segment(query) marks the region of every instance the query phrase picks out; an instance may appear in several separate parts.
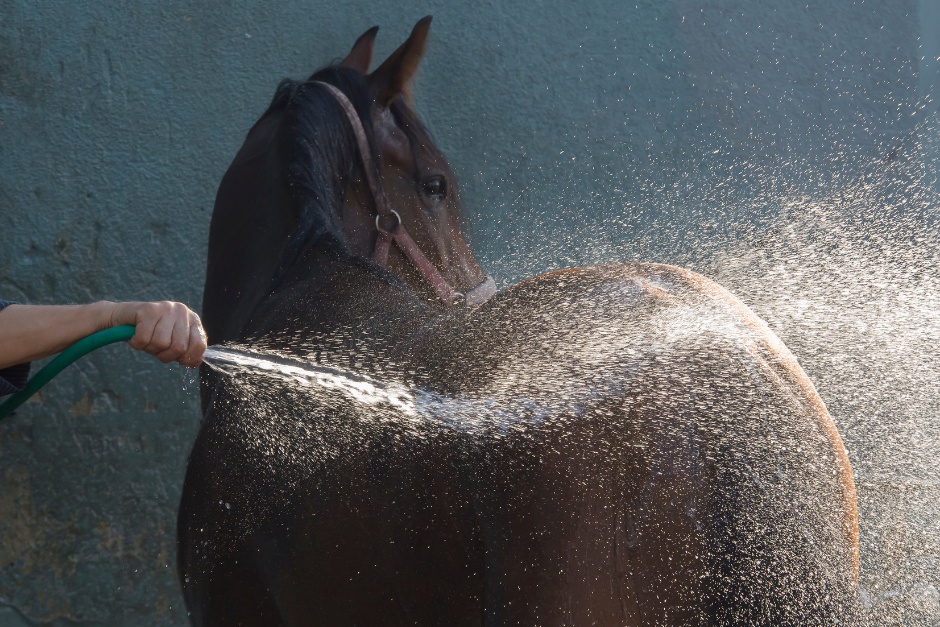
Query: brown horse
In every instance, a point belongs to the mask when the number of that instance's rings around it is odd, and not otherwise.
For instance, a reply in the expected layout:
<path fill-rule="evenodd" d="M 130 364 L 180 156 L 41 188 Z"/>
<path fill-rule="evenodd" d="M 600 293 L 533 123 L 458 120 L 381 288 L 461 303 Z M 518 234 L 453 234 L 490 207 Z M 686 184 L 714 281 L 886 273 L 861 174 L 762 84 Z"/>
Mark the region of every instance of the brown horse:
<path fill-rule="evenodd" d="M 687 270 L 655 264 L 621 264 L 558 271 L 530 279 L 494 295 L 460 231 L 460 196 L 446 161 L 415 114 L 408 86 L 423 54 L 430 18 L 425 18 L 380 68 L 368 74 L 377 28 L 363 34 L 343 61 L 299 82 L 285 82 L 252 130 L 221 183 L 211 225 L 204 317 L 211 344 L 232 342 L 359 376 L 350 386 L 304 386 L 260 373 L 230 377 L 204 370 L 204 423 L 191 454 L 179 516 L 179 572 L 192 621 L 199 625 L 515 625 L 844 624 L 853 622 L 857 603 L 857 516 L 851 470 L 843 445 L 821 400 L 789 351 L 753 313 L 721 287 Z M 355 397 L 366 380 L 405 389 L 401 403 Z"/>

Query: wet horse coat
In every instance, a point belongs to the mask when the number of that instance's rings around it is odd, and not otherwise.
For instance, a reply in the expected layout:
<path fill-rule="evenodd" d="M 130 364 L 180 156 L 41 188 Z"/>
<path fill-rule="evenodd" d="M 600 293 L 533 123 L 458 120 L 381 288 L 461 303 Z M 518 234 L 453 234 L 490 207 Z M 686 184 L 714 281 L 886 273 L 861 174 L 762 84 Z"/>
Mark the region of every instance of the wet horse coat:
<path fill-rule="evenodd" d="M 211 342 L 233 341 L 309 361 L 335 365 L 428 392 L 435 410 L 409 414 L 389 405 L 360 404 L 331 391 L 315 392 L 257 374 L 232 379 L 207 372 L 204 381 L 205 420 L 190 458 L 179 518 L 179 568 L 187 605 L 198 625 L 462 625 L 825 624 L 850 621 L 856 604 L 857 532 L 854 488 L 845 451 L 825 407 L 792 355 L 757 317 L 720 286 L 687 270 L 655 264 L 620 264 L 560 271 L 529 279 L 474 307 L 444 307 L 402 255 L 393 249 L 387 270 L 368 260 L 375 235 L 371 197 L 353 133 L 336 102 L 316 81 L 332 83 L 350 98 L 364 124 L 384 187 L 423 251 L 457 289 L 468 290 L 483 279 L 458 229 L 459 198 L 446 162 L 414 115 L 406 87 L 423 51 L 429 20 L 421 21 L 409 39 L 377 71 L 367 75 L 375 29 L 362 36 L 346 59 L 301 83 L 285 83 L 252 131 L 220 187 L 211 232 L 204 315 Z"/>

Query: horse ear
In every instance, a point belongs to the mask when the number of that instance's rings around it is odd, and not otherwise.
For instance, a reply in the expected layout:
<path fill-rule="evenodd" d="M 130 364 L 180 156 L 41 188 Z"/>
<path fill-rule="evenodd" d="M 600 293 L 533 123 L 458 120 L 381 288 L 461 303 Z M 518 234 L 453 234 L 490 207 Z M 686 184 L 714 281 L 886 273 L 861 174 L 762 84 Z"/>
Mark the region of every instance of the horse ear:
<path fill-rule="evenodd" d="M 350 52 L 343 60 L 339 62 L 339 66 L 350 68 L 358 71 L 363 74 L 367 74 L 371 63 L 375 44 L 375 40 L 379 27 L 375 26 L 368 30 L 357 39 Z"/>
<path fill-rule="evenodd" d="M 369 76 L 368 81 L 379 105 L 386 106 L 401 93 L 410 101 L 409 84 L 416 72 L 423 56 L 432 16 L 426 16 L 417 23 L 408 39 L 394 52 Z"/>

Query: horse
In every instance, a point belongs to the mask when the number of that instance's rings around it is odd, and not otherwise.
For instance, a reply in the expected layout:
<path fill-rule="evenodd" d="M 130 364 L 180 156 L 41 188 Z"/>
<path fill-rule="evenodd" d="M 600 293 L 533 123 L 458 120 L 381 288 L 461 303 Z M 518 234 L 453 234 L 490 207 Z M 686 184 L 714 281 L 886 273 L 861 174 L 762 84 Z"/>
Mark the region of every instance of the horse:
<path fill-rule="evenodd" d="M 189 614 L 194 625 L 808 625 L 851 624 L 858 611 L 858 529 L 855 491 L 847 453 L 825 405 L 791 353 L 760 318 L 721 286 L 689 270 L 653 263 L 620 263 L 548 272 L 497 292 L 476 261 L 460 227 L 464 209 L 452 170 L 415 112 L 411 83 L 424 54 L 431 17 L 420 20 L 402 45 L 370 73 L 377 27 L 364 32 L 346 57 L 300 81 L 283 81 L 222 179 L 211 221 L 203 315 L 210 343 L 242 346 L 357 377 L 353 383 L 316 388 L 248 372 L 235 378 L 204 367 L 201 378 L 204 418 L 189 459 L 178 516 L 178 572 Z"/>

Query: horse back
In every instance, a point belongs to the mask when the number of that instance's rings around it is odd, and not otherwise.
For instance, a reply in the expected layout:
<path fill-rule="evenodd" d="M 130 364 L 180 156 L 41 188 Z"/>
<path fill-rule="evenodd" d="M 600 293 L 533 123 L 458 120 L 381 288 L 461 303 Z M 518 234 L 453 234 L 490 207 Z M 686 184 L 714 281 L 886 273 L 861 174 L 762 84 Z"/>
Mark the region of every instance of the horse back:
<path fill-rule="evenodd" d="M 247 624 L 561 624 L 824 624 L 851 616 L 856 601 L 857 517 L 848 459 L 825 407 L 791 354 L 758 318 L 722 289 L 696 274 L 666 266 L 629 264 L 554 272 L 516 285 L 473 311 L 425 321 L 395 351 L 421 367 L 427 401 L 424 413 L 402 417 L 392 407 L 368 407 L 265 380 L 218 387 L 190 461 L 180 519 L 180 565 L 191 607 Z"/>

